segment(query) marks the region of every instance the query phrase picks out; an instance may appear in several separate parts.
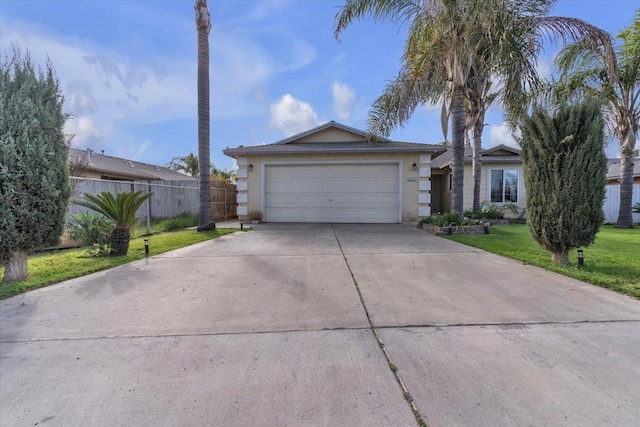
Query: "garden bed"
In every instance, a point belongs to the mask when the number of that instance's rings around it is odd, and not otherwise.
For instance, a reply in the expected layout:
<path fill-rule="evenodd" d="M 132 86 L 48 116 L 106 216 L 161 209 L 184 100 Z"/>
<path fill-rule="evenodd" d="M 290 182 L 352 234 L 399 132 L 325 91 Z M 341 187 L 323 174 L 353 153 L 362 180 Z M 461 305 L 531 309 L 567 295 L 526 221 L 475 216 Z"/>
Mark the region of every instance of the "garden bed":
<path fill-rule="evenodd" d="M 491 224 L 487 223 L 487 225 L 459 226 L 452 226 L 440 227 L 427 224 L 424 224 L 423 227 L 426 232 L 435 235 L 473 235 L 490 234 L 491 228 Z"/>

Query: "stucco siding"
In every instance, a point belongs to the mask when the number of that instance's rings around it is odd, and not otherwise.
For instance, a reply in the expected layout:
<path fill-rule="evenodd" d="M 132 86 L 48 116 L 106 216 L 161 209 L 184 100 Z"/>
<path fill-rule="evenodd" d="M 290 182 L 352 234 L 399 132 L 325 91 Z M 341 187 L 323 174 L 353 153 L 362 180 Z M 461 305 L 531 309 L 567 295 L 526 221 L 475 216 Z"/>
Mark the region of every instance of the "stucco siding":
<path fill-rule="evenodd" d="M 331 142 L 356 142 L 363 141 L 363 137 L 347 131 L 341 129 L 333 128 L 329 128 L 306 136 L 299 139 L 294 142 L 297 143 Z"/>

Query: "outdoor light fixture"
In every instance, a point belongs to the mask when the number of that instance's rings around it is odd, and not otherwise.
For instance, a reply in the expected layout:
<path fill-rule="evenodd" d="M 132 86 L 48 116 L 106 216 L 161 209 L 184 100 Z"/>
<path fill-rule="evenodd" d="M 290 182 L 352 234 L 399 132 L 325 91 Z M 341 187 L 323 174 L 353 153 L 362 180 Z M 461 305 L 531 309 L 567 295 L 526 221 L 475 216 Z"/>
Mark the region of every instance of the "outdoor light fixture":
<path fill-rule="evenodd" d="M 416 171 L 417 169 L 417 164 L 415 163 L 413 163 L 412 168 L 413 171 Z"/>
<path fill-rule="evenodd" d="M 252 171 L 253 170 L 253 166 L 254 165 L 250 164 L 248 166 L 248 171 Z"/>
<path fill-rule="evenodd" d="M 148 238 L 145 238 L 144 240 L 145 256 L 149 256 L 149 242 Z"/>
<path fill-rule="evenodd" d="M 584 254 L 582 249 L 578 249 L 577 251 L 578 261 L 578 265 L 579 267 L 583 267 L 584 265 Z"/>

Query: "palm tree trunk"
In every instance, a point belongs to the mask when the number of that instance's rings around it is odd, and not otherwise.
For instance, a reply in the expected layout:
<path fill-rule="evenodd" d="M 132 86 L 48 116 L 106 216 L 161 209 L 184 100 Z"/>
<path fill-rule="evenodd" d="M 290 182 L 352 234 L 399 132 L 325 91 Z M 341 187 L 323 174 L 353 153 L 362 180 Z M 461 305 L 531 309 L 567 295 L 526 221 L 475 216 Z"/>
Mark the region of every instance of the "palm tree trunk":
<path fill-rule="evenodd" d="M 28 279 L 27 255 L 27 251 L 19 250 L 10 252 L 8 258 L 4 264 L 4 272 L 3 283 L 7 283 L 24 280 Z"/>
<path fill-rule="evenodd" d="M 452 95 L 453 99 L 452 112 L 452 197 L 451 202 L 452 212 L 457 212 L 462 220 L 464 214 L 463 203 L 464 167 L 464 144 L 465 122 L 466 119 L 464 105 L 465 95 L 463 86 L 454 86 Z"/>
<path fill-rule="evenodd" d="M 200 187 L 200 202 L 198 231 L 206 231 L 215 229 L 215 224 L 212 217 L 210 179 L 210 106 L 209 93 L 210 89 L 209 80 L 209 34 L 211 26 L 209 13 L 206 0 L 196 0 L 195 8 L 196 14 L 196 26 L 198 31 L 197 56 L 198 65 L 197 70 L 198 102 L 198 144 Z"/>
<path fill-rule="evenodd" d="M 621 154 L 620 200 L 619 207 L 619 215 L 615 225 L 618 228 L 633 228 L 632 208 L 633 184 L 633 172 L 634 168 L 633 149 L 635 145 L 635 136 L 632 132 L 628 132 L 627 139 L 622 145 Z"/>
<path fill-rule="evenodd" d="M 472 159 L 473 173 L 473 210 L 475 211 L 480 210 L 481 202 L 480 188 L 481 180 L 482 152 L 482 136 L 484 125 L 484 114 L 481 113 L 473 128 L 473 155 Z"/>

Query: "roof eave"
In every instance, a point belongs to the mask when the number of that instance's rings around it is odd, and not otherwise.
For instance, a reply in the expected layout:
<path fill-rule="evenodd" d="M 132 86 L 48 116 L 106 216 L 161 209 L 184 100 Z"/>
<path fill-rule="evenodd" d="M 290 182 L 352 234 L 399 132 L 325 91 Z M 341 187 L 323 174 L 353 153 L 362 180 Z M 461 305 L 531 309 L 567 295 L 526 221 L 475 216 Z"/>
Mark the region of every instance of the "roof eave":
<path fill-rule="evenodd" d="M 302 154 L 364 154 L 387 153 L 432 153 L 440 151 L 439 147 L 405 147 L 393 147 L 391 148 L 377 148 L 373 150 L 369 148 L 330 149 L 320 150 L 316 151 L 300 149 L 293 149 L 284 151 L 262 150 L 227 149 L 223 150 L 223 154 L 233 158 L 237 156 L 256 155 L 279 155 Z"/>

